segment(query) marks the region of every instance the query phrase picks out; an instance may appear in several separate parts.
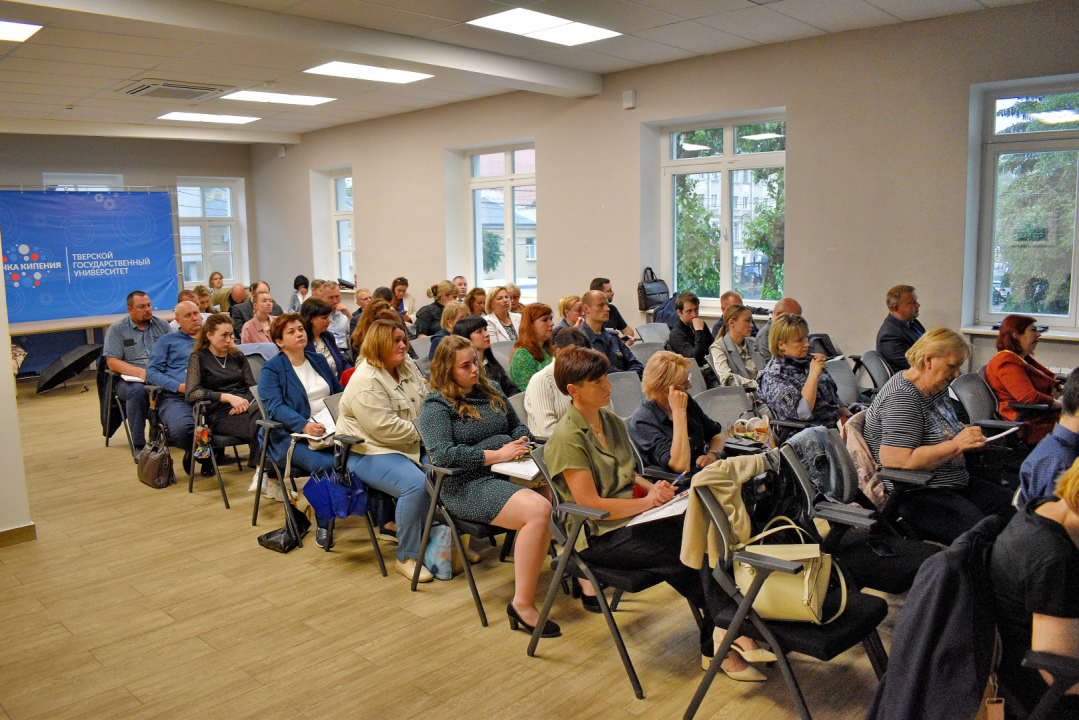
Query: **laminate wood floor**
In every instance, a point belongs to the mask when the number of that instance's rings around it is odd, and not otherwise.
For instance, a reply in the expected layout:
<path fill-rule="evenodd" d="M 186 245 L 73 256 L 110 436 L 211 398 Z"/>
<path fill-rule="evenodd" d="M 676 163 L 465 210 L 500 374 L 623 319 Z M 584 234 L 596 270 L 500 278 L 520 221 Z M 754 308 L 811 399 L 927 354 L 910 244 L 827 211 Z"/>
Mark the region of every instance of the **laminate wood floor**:
<path fill-rule="evenodd" d="M 18 400 L 29 495 L 38 541 L 0 549 L 0 719 L 56 718 L 106 720 L 165 718 L 276 719 L 351 717 L 385 720 L 425 717 L 445 719 L 626 718 L 657 720 L 681 717 L 701 677 L 695 627 L 684 601 L 665 585 L 625 599 L 616 616 L 647 698 L 636 700 L 603 621 L 561 594 L 552 617 L 562 625 L 563 637 L 541 642 L 536 658 L 526 657 L 527 635 L 510 631 L 503 611 L 513 592 L 513 566 L 498 562 L 498 550 L 486 547 L 475 573 L 491 626 L 481 628 L 464 578 L 428 584 L 411 594 L 406 580 L 392 572 L 393 546 L 384 549 L 391 576 L 381 578 L 360 518 L 338 524 L 336 548 L 325 554 L 312 541 L 285 556 L 258 547 L 255 537 L 284 523 L 280 504 L 263 503 L 258 527 L 251 527 L 250 471 L 226 467 L 225 480 L 233 509 L 225 510 L 214 479 L 197 479 L 195 492 L 188 495 L 186 483 L 157 491 L 140 484 L 121 429 L 107 449 L 100 432 L 95 391 L 72 387 L 35 397 L 32 384 L 19 383 Z M 877 684 L 874 675 L 860 646 L 825 664 L 795 655 L 793 665 L 814 716 L 828 719 L 862 718 Z M 697 717 L 764 720 L 795 717 L 779 669 L 771 669 L 769 681 L 751 686 L 718 676 Z M 892 597 L 893 610 L 881 631 L 887 646 L 898 601 Z"/>

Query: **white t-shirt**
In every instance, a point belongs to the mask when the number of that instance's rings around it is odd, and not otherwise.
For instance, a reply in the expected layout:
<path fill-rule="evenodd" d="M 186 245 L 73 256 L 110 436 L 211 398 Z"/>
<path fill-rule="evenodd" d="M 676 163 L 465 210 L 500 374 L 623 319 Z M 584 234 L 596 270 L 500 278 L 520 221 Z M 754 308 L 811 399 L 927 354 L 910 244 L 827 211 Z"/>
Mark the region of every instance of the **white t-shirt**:
<path fill-rule="evenodd" d="M 325 400 L 330 394 L 330 388 L 328 384 L 318 373 L 306 358 L 302 366 L 293 366 L 307 394 L 310 405 L 312 416 L 325 409 Z"/>

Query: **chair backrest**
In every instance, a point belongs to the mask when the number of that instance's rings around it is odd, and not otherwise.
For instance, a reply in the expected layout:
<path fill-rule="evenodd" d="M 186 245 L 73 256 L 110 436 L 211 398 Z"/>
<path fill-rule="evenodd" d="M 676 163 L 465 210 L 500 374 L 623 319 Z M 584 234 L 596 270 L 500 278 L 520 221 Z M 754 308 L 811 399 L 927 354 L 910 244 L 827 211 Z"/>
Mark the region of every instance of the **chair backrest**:
<path fill-rule="evenodd" d="M 545 461 L 544 452 L 544 446 L 537 446 L 531 450 L 531 456 L 550 490 L 551 501 L 553 510 L 549 524 L 552 536 L 557 544 L 564 546 L 568 539 L 565 527 L 562 520 L 562 514 L 558 511 L 562 501 L 557 489 L 552 482 L 550 473 Z"/>
<path fill-rule="evenodd" d="M 729 424 L 734 424 L 745 413 L 753 410 L 753 405 L 744 388 L 735 386 L 711 388 L 693 397 L 707 416 L 719 423 L 726 429 Z"/>
<path fill-rule="evenodd" d="M 848 407 L 854 404 L 863 402 L 861 392 L 851 366 L 845 358 L 827 361 L 825 365 L 828 373 L 836 384 L 840 400 Z"/>
<path fill-rule="evenodd" d="M 613 412 L 621 418 L 629 417 L 644 398 L 641 381 L 636 372 L 625 372 L 611 373 L 606 376 L 612 385 L 611 396 L 611 407 Z"/>
<path fill-rule="evenodd" d="M 325 404 L 330 413 L 331 417 L 335 423 L 338 421 L 339 413 L 339 408 L 343 393 L 339 393 L 328 396 L 325 400 Z"/>
<path fill-rule="evenodd" d="M 491 344 L 490 348 L 493 354 L 500 364 L 508 373 L 514 345 L 514 341 L 499 341 Z"/>
<path fill-rule="evenodd" d="M 633 354 L 643 365 L 647 365 L 648 361 L 653 354 L 664 349 L 663 343 L 659 342 L 637 342 L 632 345 L 631 350 Z"/>
<path fill-rule="evenodd" d="M 648 323 L 640 325 L 636 329 L 636 333 L 644 343 L 658 343 L 661 345 L 666 342 L 670 332 L 670 327 L 665 323 Z"/>
<path fill-rule="evenodd" d="M 414 360 L 417 369 L 424 378 L 430 379 L 430 367 L 431 361 L 427 355 L 423 355 Z"/>
<path fill-rule="evenodd" d="M 513 408 L 521 422 L 528 426 L 527 414 L 524 401 L 525 393 L 516 393 L 508 398 L 509 403 Z"/>
<path fill-rule="evenodd" d="M 975 423 L 980 420 L 997 419 L 998 401 L 993 391 L 978 373 L 966 373 L 955 379 L 951 384 L 951 388 L 967 413 L 971 422 Z"/>
<path fill-rule="evenodd" d="M 875 387 L 880 388 L 890 379 L 893 374 L 893 370 L 879 353 L 875 350 L 868 350 L 861 357 L 861 361 Z"/>
<path fill-rule="evenodd" d="M 249 388 L 250 391 L 255 400 L 260 412 L 261 419 L 265 420 L 269 419 L 262 400 L 260 396 L 258 385 Z"/>
<path fill-rule="evenodd" d="M 644 460 L 639 448 L 633 440 L 630 432 L 629 417 L 621 419 L 625 427 L 625 428 L 630 441 L 630 445 L 634 455 L 635 463 L 635 470 L 638 475 L 643 475 L 646 466 L 645 465 Z"/>
<path fill-rule="evenodd" d="M 431 337 L 427 337 L 417 338 L 410 340 L 410 344 L 416 353 L 417 358 L 426 358 L 428 357 L 432 341 Z"/>
<path fill-rule="evenodd" d="M 708 389 L 706 381 L 701 368 L 695 360 L 691 359 L 689 369 L 689 377 L 692 383 L 692 386 L 689 392 L 690 396 L 695 397 L 701 393 Z"/>
<path fill-rule="evenodd" d="M 827 334 L 821 333 L 811 333 L 808 337 L 810 344 L 810 352 L 822 354 L 831 357 L 841 354 L 841 350 Z"/>
<path fill-rule="evenodd" d="M 262 367 L 266 361 L 262 355 L 258 353 L 253 353 L 245 355 L 255 380 L 258 383 Z"/>
<path fill-rule="evenodd" d="M 833 499 L 837 502 L 849 503 L 854 500 L 859 490 L 857 470 L 837 429 L 827 428 L 827 439 L 832 451 L 830 455 L 838 460 L 839 468 L 817 468 L 825 472 L 837 472 L 841 483 L 837 491 L 840 496 Z M 799 497 L 804 501 L 807 517 L 812 517 L 815 500 L 824 493 L 813 481 L 813 475 L 800 461 L 797 454 L 791 446 L 785 444 L 781 449 L 781 456 L 797 479 L 800 490 Z"/>

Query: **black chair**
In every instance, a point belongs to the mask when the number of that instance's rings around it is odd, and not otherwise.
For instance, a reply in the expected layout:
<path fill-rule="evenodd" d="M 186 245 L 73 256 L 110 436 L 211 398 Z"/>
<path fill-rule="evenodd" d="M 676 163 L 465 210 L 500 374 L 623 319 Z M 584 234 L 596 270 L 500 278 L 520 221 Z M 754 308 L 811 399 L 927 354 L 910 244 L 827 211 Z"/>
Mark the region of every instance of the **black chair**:
<path fill-rule="evenodd" d="M 274 429 L 283 427 L 281 423 L 269 419 L 258 391 L 258 386 L 250 388 L 258 406 L 261 418 L 257 423 L 264 433 L 260 447 L 260 458 L 257 473 L 257 484 L 253 509 L 252 526 L 257 525 L 257 519 L 259 511 L 263 484 L 267 468 L 272 466 L 277 478 L 282 480 L 283 495 L 287 498 L 288 494 L 283 482 L 286 477 L 284 466 L 279 466 L 269 458 L 267 450 L 269 433 Z M 291 481 L 293 492 L 299 492 L 290 466 L 287 477 Z"/>
<path fill-rule="evenodd" d="M 856 362 L 855 373 L 861 368 L 865 369 L 876 390 L 880 390 L 893 374 L 893 371 L 886 361 L 876 350 L 868 350 L 859 357 Z"/>
<path fill-rule="evenodd" d="M 737 420 L 750 417 L 754 415 L 753 403 L 744 388 L 736 386 L 727 386 L 709 389 L 693 397 L 704 412 L 709 417 L 724 426 L 733 425 Z"/>
<path fill-rule="evenodd" d="M 266 359 L 259 353 L 251 353 L 245 355 L 255 381 L 258 382 L 261 370 L 266 361 Z"/>
<path fill-rule="evenodd" d="M 609 512 L 562 501 L 551 479 L 544 457 L 544 447 L 539 447 L 532 450 L 532 455 L 551 491 L 553 509 L 550 526 L 554 542 L 562 547 L 562 553 L 554 560 L 554 574 L 527 650 L 528 657 L 534 655 L 559 588 L 568 591 L 564 583 L 567 578 L 588 580 L 596 590 L 596 597 L 637 699 L 644 699 L 643 690 L 613 615 L 623 594 L 640 592 L 663 582 L 663 578 L 649 571 L 612 569 L 586 563 L 574 547 L 586 520 L 603 520 L 609 516 Z M 692 615 L 699 628 L 704 621 L 697 609 L 690 603 Z M 612 600 L 608 603 L 604 590 L 607 586 L 615 590 Z"/>
<path fill-rule="evenodd" d="M 105 370 L 107 377 L 107 385 L 106 394 L 108 398 L 108 403 L 106 411 L 105 427 L 111 428 L 112 413 L 115 409 L 121 419 L 121 424 L 125 429 L 130 451 L 136 465 L 138 458 L 132 439 L 129 421 L 127 417 L 126 410 L 124 403 L 115 392 L 114 383 L 120 379 L 120 374 L 110 370 Z M 105 446 L 109 447 L 110 436 L 106 433 Z"/>
<path fill-rule="evenodd" d="M 821 625 L 809 623 L 764 621 L 751 606 L 766 579 L 774 572 L 796 574 L 803 568 L 801 563 L 771 558 L 748 551 L 734 552 L 731 541 L 732 535 L 727 517 L 718 501 L 708 488 L 700 488 L 697 494 L 718 534 L 721 549 L 712 574 L 721 588 L 733 602 L 722 604 L 714 619 L 718 627 L 728 628 L 705 675 L 684 715 L 685 720 L 690 720 L 694 717 L 725 657 L 736 639 L 743 635 L 752 634 L 767 641 L 775 655 L 797 713 L 802 720 L 812 719 L 786 654 L 796 652 L 823 661 L 828 661 L 857 644 L 862 644 L 879 679 L 887 667 L 887 657 L 876 629 L 888 613 L 888 603 L 883 598 L 854 591 L 849 592 L 845 612 L 831 624 Z M 753 583 L 743 596 L 731 572 L 732 561 L 744 563 L 755 569 Z"/>
<path fill-rule="evenodd" d="M 692 386 L 689 392 L 690 396 L 695 397 L 708 389 L 708 385 L 702 369 L 695 360 L 691 359 L 688 370 Z"/>
<path fill-rule="evenodd" d="M 227 510 L 230 507 L 217 458 L 217 449 L 225 450 L 230 447 L 233 449 L 239 472 L 244 471 L 237 447 L 241 445 L 250 445 L 249 441 L 244 439 L 226 435 L 211 433 L 209 439 L 211 462 L 217 477 L 224 504 Z M 207 399 L 193 404 L 192 409 L 195 428 L 205 425 L 205 413 L 211 403 Z M 191 450 L 192 461 L 189 476 L 189 493 L 193 492 L 194 469 L 195 465 L 194 457 L 197 444 L 197 438 L 193 436 Z M 250 388 L 257 398 L 257 386 Z"/>

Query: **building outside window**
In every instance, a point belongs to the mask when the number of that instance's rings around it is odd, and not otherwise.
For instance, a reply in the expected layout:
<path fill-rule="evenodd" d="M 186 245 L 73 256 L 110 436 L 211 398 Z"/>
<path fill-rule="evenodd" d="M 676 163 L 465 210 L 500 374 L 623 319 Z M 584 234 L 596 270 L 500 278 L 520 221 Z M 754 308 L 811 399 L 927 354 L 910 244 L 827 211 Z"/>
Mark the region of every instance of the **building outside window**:
<path fill-rule="evenodd" d="M 226 178 L 210 178 L 202 179 L 178 178 L 176 195 L 180 242 L 180 265 L 185 285 L 206 284 L 213 271 L 223 274 L 225 284 L 242 282 L 244 275 L 241 265 L 242 227 L 239 217 L 242 198 L 242 183 Z"/>
<path fill-rule="evenodd" d="M 332 186 L 331 199 L 331 242 L 334 252 L 336 278 L 354 282 L 354 256 L 352 223 L 353 219 L 353 203 L 352 176 L 331 179 Z"/>
<path fill-rule="evenodd" d="M 529 300 L 535 299 L 537 286 L 536 255 L 537 219 L 534 147 L 470 155 L 469 160 L 470 178 L 469 182 L 472 210 L 472 228 L 476 262 L 474 286 L 490 288 L 514 282 L 522 289 L 522 295 Z"/>

